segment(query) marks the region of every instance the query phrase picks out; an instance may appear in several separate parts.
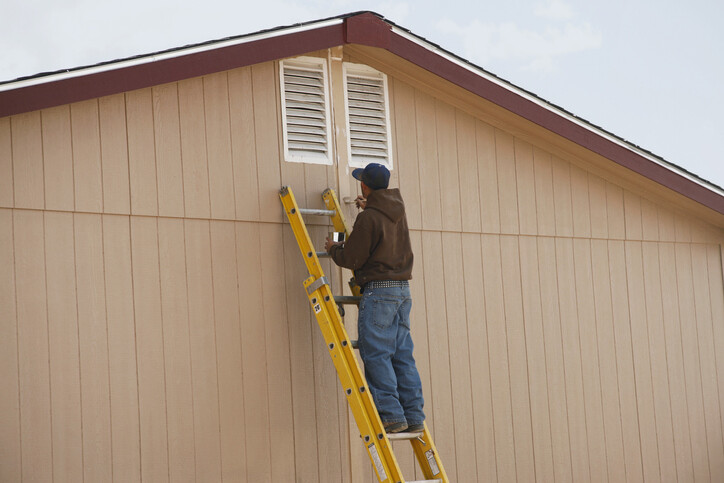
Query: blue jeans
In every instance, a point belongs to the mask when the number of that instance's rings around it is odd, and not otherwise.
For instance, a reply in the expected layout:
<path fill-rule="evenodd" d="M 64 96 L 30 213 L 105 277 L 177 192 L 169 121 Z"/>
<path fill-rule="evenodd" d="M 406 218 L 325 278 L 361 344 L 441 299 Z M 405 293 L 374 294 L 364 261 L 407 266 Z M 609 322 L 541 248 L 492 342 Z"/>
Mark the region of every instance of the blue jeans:
<path fill-rule="evenodd" d="M 409 317 L 412 303 L 409 287 L 366 288 L 359 306 L 358 333 L 359 350 L 365 367 L 365 375 L 382 422 L 405 422 L 409 425 L 420 424 L 424 421 L 422 386 L 413 356 L 413 344 L 410 332 L 410 321 Z"/>

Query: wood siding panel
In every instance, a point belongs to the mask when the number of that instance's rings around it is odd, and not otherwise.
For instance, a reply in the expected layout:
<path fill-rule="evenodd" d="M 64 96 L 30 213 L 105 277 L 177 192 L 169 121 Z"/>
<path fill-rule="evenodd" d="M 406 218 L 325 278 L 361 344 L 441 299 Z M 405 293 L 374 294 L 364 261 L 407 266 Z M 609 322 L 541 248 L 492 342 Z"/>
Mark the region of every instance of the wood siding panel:
<path fill-rule="evenodd" d="M 178 83 L 179 108 L 181 139 L 181 148 L 183 172 L 185 215 L 190 218 L 209 218 L 211 214 L 210 207 L 209 184 L 209 171 L 207 157 L 207 142 L 205 133 L 203 84 L 201 77 L 184 81 Z"/>
<path fill-rule="evenodd" d="M 219 389 L 219 408 L 222 474 L 223 481 L 240 481 L 246 479 L 246 466 L 245 421 L 243 399 L 244 392 L 240 326 L 241 308 L 239 298 L 236 265 L 236 237 L 234 223 L 228 222 L 211 222 L 211 245 L 212 273 L 214 292 L 214 309 L 216 324 L 216 336 Z"/>
<path fill-rule="evenodd" d="M 495 134 L 498 193 L 500 212 L 500 219 L 501 225 L 500 230 L 501 234 L 515 234 L 519 233 L 519 213 L 517 189 L 514 137 L 506 132 L 496 129 Z"/>
<path fill-rule="evenodd" d="M 708 274 L 707 245 L 696 244 L 691 246 L 692 268 L 696 317 L 696 330 L 698 338 L 699 356 L 701 368 L 701 378 L 706 429 L 706 438 L 709 454 L 709 460 L 711 480 L 715 481 L 724 480 L 724 448 L 722 438 L 722 421 L 720 411 L 720 394 L 717 377 L 716 350 L 713 328 L 712 309 L 712 298 L 710 294 L 710 282 Z M 724 319 L 718 319 L 719 323 L 724 323 Z"/>
<path fill-rule="evenodd" d="M 221 463 L 217 352 L 216 344 L 211 263 L 210 231 L 209 222 L 204 220 L 185 220 L 184 227 L 186 250 L 187 287 L 192 375 L 194 435 L 196 456 L 196 479 L 217 481 L 221 479 Z"/>
<path fill-rule="evenodd" d="M 52 431 L 50 394 L 49 349 L 44 246 L 44 218 L 42 212 L 18 210 L 14 212 L 13 222 L 15 265 L 18 354 L 19 393 L 22 467 L 21 481 L 52 481 Z"/>
<path fill-rule="evenodd" d="M 158 222 L 159 263 L 164 365 L 166 385 L 166 411 L 168 438 L 169 477 L 171 481 L 193 481 L 196 475 L 194 433 L 194 410 L 188 305 L 186 252 L 183 220 L 160 218 Z"/>
<path fill-rule="evenodd" d="M 133 280 L 132 275 L 130 218 L 126 216 L 104 215 L 103 223 L 104 259 L 108 340 L 112 447 L 113 453 L 113 476 L 120 481 L 137 482 L 141 480 L 140 451 L 139 398 L 136 353 Z"/>
<path fill-rule="evenodd" d="M 476 122 L 473 117 L 459 110 L 456 110 L 457 149 L 459 166 L 459 175 L 458 188 L 460 195 L 462 226 L 461 231 L 466 232 L 480 233 L 482 229 L 481 223 L 480 206 L 479 179 L 476 144 Z"/>
<path fill-rule="evenodd" d="M 612 239 L 624 239 L 626 235 L 623 189 L 620 187 L 609 182 L 606 182 L 606 198 L 607 208 L 608 230 L 608 237 Z"/>
<path fill-rule="evenodd" d="M 600 377 L 602 404 L 602 413 L 605 433 L 606 453 L 609 478 L 613 481 L 625 481 L 626 474 L 621 415 L 619 377 L 616 353 L 611 284 L 611 262 L 607 240 L 591 240 L 591 257 L 596 329 L 595 333 L 598 352 L 598 370 Z"/>
<path fill-rule="evenodd" d="M 0 207 L 12 208 L 14 204 L 13 169 L 11 131 L 11 118 L 2 118 L 0 121 Z"/>
<path fill-rule="evenodd" d="M 44 167 L 44 175 L 46 208 L 55 210 L 72 211 L 75 206 L 73 156 L 73 150 L 71 136 L 71 122 L 70 109 L 67 105 L 41 111 Z"/>
<path fill-rule="evenodd" d="M 81 432 L 81 375 L 79 355 L 79 334 L 76 289 L 76 269 L 73 214 L 68 213 L 45 213 L 47 299 L 48 305 L 48 323 L 52 429 L 53 445 L 53 481 L 83 481 L 83 436 Z"/>
<path fill-rule="evenodd" d="M 565 369 L 566 400 L 567 414 L 569 422 L 569 433 L 571 448 L 571 457 L 573 481 L 591 481 L 590 473 L 588 437 L 587 430 L 587 409 L 585 402 L 582 344 L 583 341 L 580 336 L 582 329 L 579 319 L 575 269 L 574 245 L 573 240 L 566 238 L 556 238 L 556 267 L 559 297 L 558 301 L 561 314 L 561 331 Z M 591 319 L 581 321 L 588 323 Z"/>
<path fill-rule="evenodd" d="M 39 111 L 31 113 L 23 114 L 11 118 L 12 150 L 13 167 L 12 171 L 13 179 L 14 207 L 19 208 L 41 209 L 45 208 L 42 142 L 41 123 L 41 115 Z"/>
<path fill-rule="evenodd" d="M 496 146 L 495 131 L 493 127 L 476 119 L 476 142 L 480 196 L 480 208 L 482 228 L 482 233 L 500 233 L 501 228 L 498 189 L 498 181 L 496 155 Z"/>
<path fill-rule="evenodd" d="M 720 321 L 724 320 L 724 260 L 722 260 L 722 245 L 709 245 L 707 248 L 707 255 L 709 286 L 711 295 L 711 304 L 713 327 L 713 338 L 715 346 L 718 350 L 715 352 L 717 369 L 716 373 L 718 382 L 720 411 L 720 415 L 724 420 L 724 357 L 721 350 L 724 345 L 724 325 Z M 718 476 L 721 470 L 717 469 L 712 476 Z M 716 466 L 721 468 L 721 463 Z"/>
<path fill-rule="evenodd" d="M 527 356 L 528 379 L 532 435 L 535 469 L 535 478 L 545 481 L 554 481 L 554 467 L 549 400 L 549 390 L 547 380 L 546 352 L 542 310 L 538 245 L 535 237 L 519 237 L 520 261 L 520 275 L 521 279 L 525 345 Z"/>
<path fill-rule="evenodd" d="M 263 480 L 271 475 L 271 446 L 269 429 L 270 423 L 268 370 L 265 328 L 264 309 L 262 303 L 262 286 L 258 277 L 262 272 L 262 258 L 260 253 L 262 242 L 259 223 L 237 223 L 235 227 L 238 289 L 240 303 L 244 306 L 241 320 L 241 349 L 244 383 L 245 387 L 255 389 L 244 391 L 243 400 L 245 427 L 246 456 L 249 463 L 247 467 L 246 481 Z M 258 303 L 246 303 L 254 300 Z"/>
<path fill-rule="evenodd" d="M 178 84 L 173 83 L 152 88 L 153 100 L 153 112 L 156 165 L 158 188 L 158 207 L 160 216 L 169 216 L 180 217 L 184 216 L 184 192 L 179 109 Z"/>
<path fill-rule="evenodd" d="M 633 240 L 643 240 L 643 235 L 642 201 L 641 197 L 627 190 L 624 190 L 624 215 L 626 239 Z"/>
<path fill-rule="evenodd" d="M 278 78 L 274 63 L 257 64 L 251 68 L 255 124 L 257 163 L 259 186 L 260 219 L 269 222 L 282 222 L 283 212 L 278 206 L 278 191 L 281 186 L 281 173 L 280 168 L 282 153 L 280 145 L 281 140 L 280 125 L 280 110 L 277 105 L 279 98 L 277 92 Z"/>
<path fill-rule="evenodd" d="M 428 330 L 429 322 L 426 309 L 425 282 L 426 268 L 424 262 L 424 254 L 422 233 L 418 231 L 410 232 L 413 253 L 417 262 L 414 269 L 414 277 L 411 283 L 411 295 L 413 302 L 410 316 L 411 322 L 411 334 L 415 345 L 414 356 L 422 384 L 423 396 L 427 402 L 425 409 L 426 423 L 431 431 L 435 426 L 435 414 L 431 409 L 431 405 L 433 389 L 431 377 L 431 343 Z M 369 456 L 364 450 L 364 466 L 371 476 L 375 473 L 369 463 Z M 422 478 L 422 473 L 416 468 L 416 478 Z M 353 444 L 357 445 L 358 438 L 354 438 Z M 370 481 L 369 477 L 360 481 Z M 406 448 L 409 451 L 409 445 L 405 444 Z"/>
<path fill-rule="evenodd" d="M 533 158 L 534 162 L 535 192 L 537 227 L 539 235 L 551 236 L 555 236 L 555 210 L 553 186 L 553 176 L 551 155 L 534 146 Z"/>
<path fill-rule="evenodd" d="M 439 181 L 439 168 L 438 149 L 436 135 L 436 122 L 435 99 L 430 96 L 419 91 L 415 91 L 415 107 L 418 149 L 418 159 L 420 182 L 422 226 L 426 230 L 442 230 L 441 188 Z"/>
<path fill-rule="evenodd" d="M 0 306 L 4 308 L 0 315 L 0 378 L 3 382 L 4 390 L 0 392 L 0 432 L 3 436 L 0 440 L 0 474 L 9 481 L 21 481 L 21 425 L 19 395 L 18 348 L 18 332 L 16 312 L 16 289 L 14 263 L 15 259 L 14 246 L 13 211 L 6 209 L 0 209 L 0 267 L 4 267 L 0 272 Z"/>
<path fill-rule="evenodd" d="M 709 456 L 704 407 L 699 343 L 697 335 L 697 322 L 690 245 L 676 243 L 675 248 L 675 264 L 676 268 L 682 343 L 685 385 L 681 388 L 685 389 L 689 420 L 694 468 L 694 474 L 696 481 L 711 481 Z"/>
<path fill-rule="evenodd" d="M 606 182 L 601 178 L 589 173 L 588 180 L 590 208 L 591 232 L 591 237 L 596 238 L 608 238 L 608 219 L 606 197 Z"/>
<path fill-rule="evenodd" d="M 486 234 L 482 239 L 482 247 L 485 287 L 486 315 L 489 342 L 491 385 L 493 389 L 493 407 L 497 472 L 499 481 L 516 481 L 516 460 L 513 430 L 513 419 L 510 388 L 511 384 L 509 372 L 509 360 L 505 320 L 505 309 L 503 301 L 503 280 L 501 258 L 500 237 Z"/>
<path fill-rule="evenodd" d="M 670 243 L 661 243 L 659 247 L 663 308 L 664 331 L 666 339 L 666 354 L 668 363 L 669 379 L 669 385 L 672 407 L 672 417 L 675 447 L 677 478 L 681 481 L 693 481 L 694 475 L 691 436 L 689 430 L 689 419 L 685 387 L 686 383 L 684 371 L 684 366 L 677 282 L 677 275 L 675 251 L 674 245 Z"/>
<path fill-rule="evenodd" d="M 602 366 L 599 361 L 596 305 L 594 301 L 594 294 L 592 260 L 592 249 L 590 240 L 574 239 L 573 244 L 575 275 L 575 287 L 578 306 L 578 317 L 584 393 L 590 470 L 590 481 L 607 481 L 609 477 L 608 472 L 606 444 L 603 413 L 602 390 L 609 390 L 601 387 L 601 376 Z"/>
<path fill-rule="evenodd" d="M 442 233 L 442 249 L 444 268 L 444 288 L 446 295 L 446 309 L 450 366 L 450 373 L 454 423 L 455 456 L 458 481 L 475 481 L 477 477 L 475 442 L 475 433 L 469 430 L 471 421 L 473 421 L 473 407 L 469 347 L 468 324 L 465 303 L 464 268 L 461 235 L 456 233 Z"/>
<path fill-rule="evenodd" d="M 394 104 L 395 114 L 395 157 L 396 169 L 399 174 L 399 182 L 401 193 L 406 201 L 406 213 L 410 229 L 416 230 L 422 228 L 422 217 L 418 155 L 417 129 L 415 120 L 417 120 L 414 89 L 407 84 L 395 79 L 392 83 L 395 100 Z"/>
<path fill-rule="evenodd" d="M 643 242 L 642 249 L 645 301 L 647 316 L 649 345 L 655 421 L 660 471 L 662 478 L 669 477 L 673 480 L 677 473 L 672 416 L 672 405 L 670 396 L 666 338 L 664 324 L 662 284 L 659 266 L 659 244 Z"/>
<path fill-rule="evenodd" d="M 285 268 L 284 259 L 278 255 L 283 252 L 281 225 L 264 224 L 260 229 L 261 246 L 258 255 L 262 261 L 261 277 L 262 295 L 261 302 L 264 308 L 264 321 L 267 361 L 267 380 L 270 421 L 267 430 L 270 434 L 272 481 L 286 481 L 294 478 L 294 440 L 289 437 L 289 428 L 293 427 L 293 416 L 291 387 L 289 321 L 286 315 L 286 303 L 279 297 L 284 291 Z"/>
<path fill-rule="evenodd" d="M 556 233 L 557 236 L 573 236 L 574 231 L 573 210 L 574 201 L 572 195 L 571 180 L 570 165 L 555 157 L 552 156 L 554 200 L 555 211 Z"/>
<path fill-rule="evenodd" d="M 553 463 L 553 478 L 559 482 L 573 481 L 569 422 L 568 415 L 568 390 L 566 386 L 566 371 L 570 369 L 565 364 L 559 300 L 560 295 L 558 287 L 555 238 L 538 237 L 537 241 L 539 272 L 540 296 L 542 323 L 542 340 L 544 345 L 545 369 L 548 402 Z M 574 372 L 580 375 L 580 357 L 570 365 L 577 366 Z M 556 227 L 552 223 L 551 230 Z"/>
<path fill-rule="evenodd" d="M 642 235 L 643 240 L 650 241 L 655 241 L 659 239 L 659 233 L 658 210 L 656 205 L 652 202 L 644 198 L 641 198 Z"/>
<path fill-rule="evenodd" d="M 635 393 L 639 424 L 643 481 L 660 481 L 662 477 L 659 469 L 660 465 L 658 450 L 656 419 L 656 411 L 652 379 L 651 354 L 649 339 L 649 325 L 646 302 L 643 255 L 643 248 L 641 243 L 628 241 L 625 245 L 625 265 L 627 273 L 627 293 L 630 310 L 630 328 L 633 356 L 633 365 L 635 380 Z M 625 444 L 632 444 L 624 439 Z"/>
<path fill-rule="evenodd" d="M 535 478 L 534 453 L 533 441 L 531 437 L 532 431 L 529 377 L 527 364 L 528 360 L 526 348 L 525 331 L 523 317 L 523 305 L 520 272 L 520 254 L 517 237 L 509 236 L 500 237 L 507 344 L 509 361 L 511 398 L 517 474 L 519 479 L 532 482 Z"/>
<path fill-rule="evenodd" d="M 141 479 L 161 482 L 169 480 L 167 436 L 166 401 L 161 298 L 159 264 L 157 218 L 131 217 L 131 239 L 134 300 L 134 314 L 136 322 L 136 337 L 140 433 Z"/>
<path fill-rule="evenodd" d="M 611 280 L 611 293 L 613 324 L 619 395 L 619 402 L 626 477 L 627 481 L 643 481 L 641 438 L 641 431 L 637 410 L 637 389 L 635 385 L 635 381 L 631 325 L 640 321 L 631 321 L 628 295 L 626 261 L 623 241 L 608 241 L 609 259 L 609 276 Z"/>
<path fill-rule="evenodd" d="M 516 182 L 518 203 L 520 233 L 526 235 L 534 235 L 538 233 L 537 216 L 534 163 L 533 154 L 533 145 L 515 138 L 514 146 L 515 150 Z"/>
<path fill-rule="evenodd" d="M 130 193 L 131 213 L 137 215 L 158 215 L 158 204 L 154 130 L 153 129 L 153 104 L 151 88 L 127 93 L 126 98 L 126 118 L 128 137 L 128 154 Z"/>
<path fill-rule="evenodd" d="M 440 274 L 440 276 L 426 277 L 424 281 L 425 289 L 425 305 L 428 318 L 428 328 L 430 363 L 431 393 L 428 397 L 431 401 L 432 410 L 434 414 L 434 425 L 432 429 L 438 449 L 444 461 L 453 461 L 455 457 L 455 431 L 453 417 L 453 406 L 450 376 L 449 339 L 445 309 L 445 290 L 443 252 L 441 234 L 437 232 L 422 232 L 423 263 L 426 273 Z M 446 469 L 451 479 L 457 479 L 456 466 Z"/>
<path fill-rule="evenodd" d="M 81 390 L 84 467 L 84 478 L 89 481 L 107 481 L 112 479 L 111 433 L 108 346 L 106 313 L 101 215 L 95 214 L 74 214 L 75 239 L 76 281 L 78 293 L 78 324 L 80 352 Z"/>
<path fill-rule="evenodd" d="M 570 165 L 571 198 L 572 200 L 573 226 L 573 235 L 577 237 L 591 237 L 591 217 L 589 201 L 588 173 L 582 169 L 574 165 Z"/>
<path fill-rule="evenodd" d="M 101 153 L 103 180 L 103 205 L 105 213 L 130 214 L 130 208 L 128 137 L 127 131 L 125 98 L 123 94 L 99 98 L 99 122 L 101 145 Z"/>
<path fill-rule="evenodd" d="M 442 218 L 442 229 L 446 231 L 462 231 L 462 220 L 457 146 L 457 131 L 454 108 L 440 100 L 436 100 L 436 134 L 438 145 L 438 152 L 439 172 Z"/>
<path fill-rule="evenodd" d="M 477 481 L 497 481 L 496 460 L 496 451 L 494 437 L 494 426 L 489 352 L 490 353 L 487 329 L 483 276 L 483 262 L 480 236 L 476 234 L 462 234 L 462 247 L 464 282 L 465 303 L 468 328 L 468 347 L 470 362 L 471 385 L 473 402 L 473 413 L 476 458 L 477 464 Z"/>
<path fill-rule="evenodd" d="M 98 103 L 96 99 L 70 105 L 72 133 L 73 157 L 73 169 L 75 193 L 75 207 L 76 211 L 99 213 L 103 212 L 103 190 Z"/>
<path fill-rule="evenodd" d="M 234 219 L 236 215 L 236 209 L 232 160 L 231 130 L 229 107 L 229 86 L 226 72 L 203 77 L 205 124 L 206 130 L 211 210 L 212 217 L 219 219 Z"/>
<path fill-rule="evenodd" d="M 314 334 L 321 332 L 310 312 L 308 299 L 301 281 L 309 276 L 305 266 L 301 261 L 301 254 L 292 230 L 283 230 L 284 259 L 291 262 L 285 268 L 285 282 L 287 306 L 287 316 L 291 322 L 289 328 L 290 348 L 292 398 L 296 402 L 293 406 L 294 426 L 295 434 L 305 434 L 312 441 L 317 441 L 317 419 L 315 399 L 316 388 L 315 379 L 314 345 L 318 341 Z M 318 445 L 295 445 L 295 458 L 297 474 L 302 478 L 318 481 L 321 461 L 319 460 Z M 294 259 L 300 263 L 293 263 Z"/>
<path fill-rule="evenodd" d="M 258 221 L 260 217 L 259 182 L 257 164 L 255 129 L 255 116 L 252 87 L 251 67 L 233 70 L 228 73 L 229 105 L 230 113 L 232 164 L 233 168 L 236 210 L 236 218 L 240 220 Z"/>

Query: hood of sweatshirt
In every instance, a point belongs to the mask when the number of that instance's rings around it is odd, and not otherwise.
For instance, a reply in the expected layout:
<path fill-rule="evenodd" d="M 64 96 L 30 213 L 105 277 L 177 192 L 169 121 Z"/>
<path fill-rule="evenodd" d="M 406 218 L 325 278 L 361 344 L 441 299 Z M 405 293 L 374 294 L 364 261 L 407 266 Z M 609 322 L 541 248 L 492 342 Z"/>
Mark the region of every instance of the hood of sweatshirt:
<path fill-rule="evenodd" d="M 372 209 L 380 212 L 392 221 L 397 223 L 405 214 L 405 208 L 403 199 L 398 188 L 388 189 L 375 190 L 370 193 L 367 199 L 366 209 Z"/>

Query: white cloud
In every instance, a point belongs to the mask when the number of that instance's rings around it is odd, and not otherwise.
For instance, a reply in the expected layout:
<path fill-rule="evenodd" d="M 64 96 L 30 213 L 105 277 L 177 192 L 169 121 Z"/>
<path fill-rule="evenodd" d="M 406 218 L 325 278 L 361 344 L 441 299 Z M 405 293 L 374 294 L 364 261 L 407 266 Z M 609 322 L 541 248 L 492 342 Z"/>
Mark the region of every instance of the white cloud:
<path fill-rule="evenodd" d="M 441 32 L 459 37 L 463 43 L 464 56 L 471 60 L 484 66 L 495 60 L 503 60 L 518 63 L 520 69 L 544 72 L 551 72 L 555 66 L 555 58 L 600 47 L 603 35 L 588 23 L 568 23 L 562 27 L 547 27 L 540 31 L 525 29 L 512 22 L 495 23 L 483 23 L 476 19 L 465 25 L 460 25 L 450 19 L 444 19 L 438 22 L 437 27 Z"/>
<path fill-rule="evenodd" d="M 574 14 L 572 8 L 561 0 L 551 0 L 545 4 L 540 4 L 536 7 L 535 12 L 536 16 L 552 20 L 569 20 L 573 18 Z"/>

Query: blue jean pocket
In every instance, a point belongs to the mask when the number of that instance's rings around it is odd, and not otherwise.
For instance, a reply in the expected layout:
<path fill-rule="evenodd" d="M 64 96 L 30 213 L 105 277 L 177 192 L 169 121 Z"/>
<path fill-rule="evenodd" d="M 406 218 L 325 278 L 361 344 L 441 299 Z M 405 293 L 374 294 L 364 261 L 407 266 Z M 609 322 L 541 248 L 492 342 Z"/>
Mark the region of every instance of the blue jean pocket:
<path fill-rule="evenodd" d="M 399 306 L 399 300 L 392 298 L 376 298 L 369 301 L 368 307 L 371 309 L 372 323 L 380 329 L 386 329 L 392 326 Z"/>

